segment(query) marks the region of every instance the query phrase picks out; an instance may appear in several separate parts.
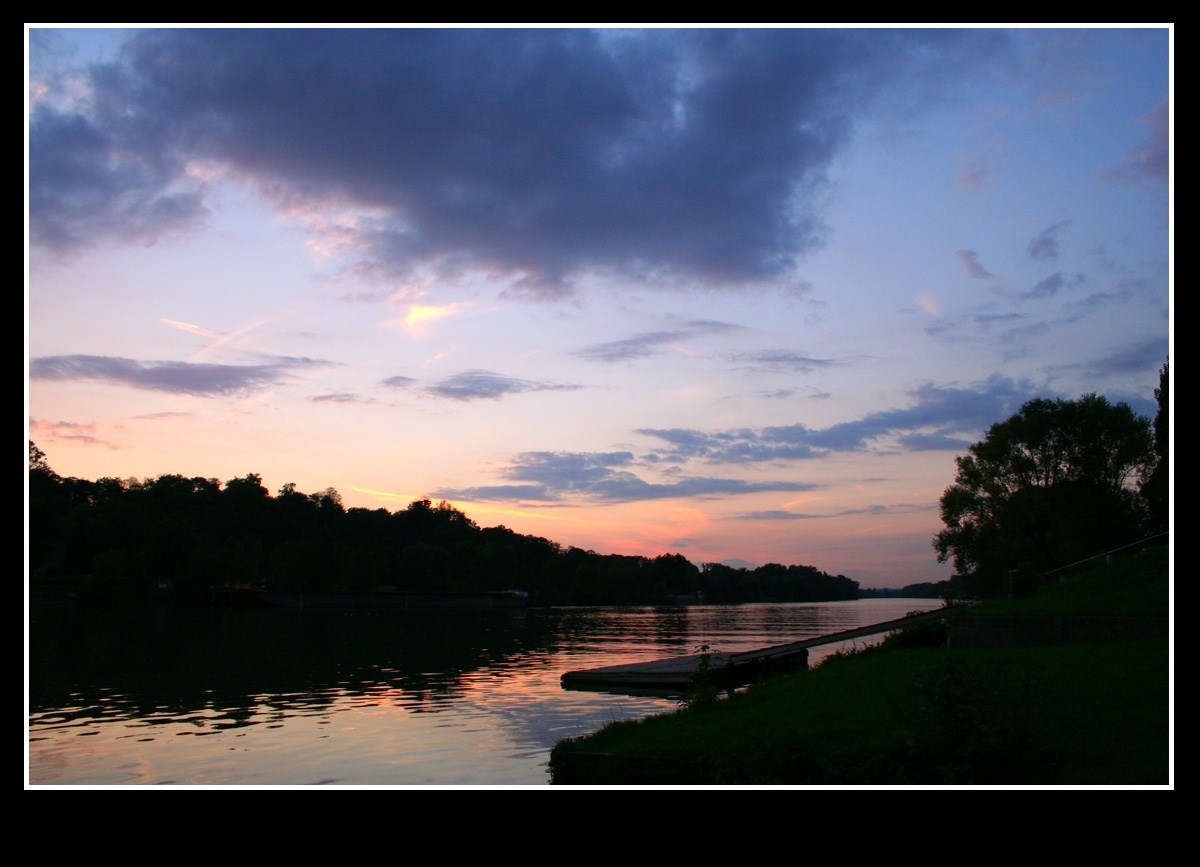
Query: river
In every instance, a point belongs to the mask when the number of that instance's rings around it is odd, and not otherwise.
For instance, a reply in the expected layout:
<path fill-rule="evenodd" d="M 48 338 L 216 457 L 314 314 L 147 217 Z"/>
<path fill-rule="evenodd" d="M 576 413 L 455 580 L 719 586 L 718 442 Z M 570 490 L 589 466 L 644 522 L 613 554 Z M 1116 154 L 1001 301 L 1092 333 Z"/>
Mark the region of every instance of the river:
<path fill-rule="evenodd" d="M 610 722 L 673 710 L 679 698 L 562 690 L 559 680 L 563 671 L 692 653 L 703 644 L 717 651 L 743 650 L 839 631 L 939 606 L 934 600 L 872 599 L 849 602 L 660 608 L 556 608 L 347 612 L 180 609 L 165 607 L 36 607 L 30 616 L 28 684 L 28 781 L 35 785 L 545 785 L 549 750 L 562 738 L 590 733 Z M 843 648 L 833 645 L 812 650 L 810 664 Z"/>

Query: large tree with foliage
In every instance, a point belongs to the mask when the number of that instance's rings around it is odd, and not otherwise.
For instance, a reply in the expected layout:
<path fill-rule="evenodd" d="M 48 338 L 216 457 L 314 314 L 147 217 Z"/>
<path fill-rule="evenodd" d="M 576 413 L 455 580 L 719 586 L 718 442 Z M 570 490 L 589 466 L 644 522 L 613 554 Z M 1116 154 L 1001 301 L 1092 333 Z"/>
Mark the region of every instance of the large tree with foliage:
<path fill-rule="evenodd" d="M 941 515 L 946 528 L 932 540 L 940 563 L 952 559 L 959 574 L 975 576 L 985 591 L 997 589 L 1005 575 L 1015 570 L 1031 576 L 1138 538 L 1145 512 L 1132 484 L 1146 478 L 1156 459 L 1150 422 L 1122 403 L 1112 405 L 1103 397 L 1091 393 L 1075 401 L 1037 399 L 1026 403 L 1014 417 L 991 426 L 984 440 L 970 447 L 968 454 L 957 459 L 957 477 L 941 498 Z"/>

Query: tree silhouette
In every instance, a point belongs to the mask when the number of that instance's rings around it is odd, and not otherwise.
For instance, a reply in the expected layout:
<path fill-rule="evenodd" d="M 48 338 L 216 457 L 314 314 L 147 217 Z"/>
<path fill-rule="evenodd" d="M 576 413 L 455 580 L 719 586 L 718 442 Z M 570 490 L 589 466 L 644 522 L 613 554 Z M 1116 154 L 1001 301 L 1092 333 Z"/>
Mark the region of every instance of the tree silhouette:
<path fill-rule="evenodd" d="M 1014 569 L 1033 575 L 1138 538 L 1144 509 L 1129 483 L 1146 479 L 1155 457 L 1149 422 L 1122 403 L 1112 405 L 1103 397 L 1091 393 L 1076 401 L 1036 399 L 1025 404 L 1015 416 L 990 428 L 984 440 L 970 447 L 968 455 L 958 458 L 955 483 L 941 496 L 941 515 L 946 528 L 932 540 L 940 563 L 952 559 L 959 574 L 976 577 L 984 592 L 995 592 L 1005 576 Z"/>
<path fill-rule="evenodd" d="M 1169 527 L 1170 493 L 1169 450 L 1169 364 L 1164 364 L 1160 371 L 1160 380 L 1159 387 L 1155 389 L 1155 396 L 1158 402 L 1158 411 L 1154 422 L 1155 444 L 1157 462 L 1153 472 L 1142 488 L 1142 494 L 1146 501 L 1150 514 L 1152 528 L 1157 531 L 1166 531 Z"/>
<path fill-rule="evenodd" d="M 54 475 L 53 471 L 48 464 L 45 453 L 31 440 L 28 441 L 29 449 L 28 463 L 30 471 L 37 471 L 49 474 Z"/>
<path fill-rule="evenodd" d="M 334 487 L 307 495 L 288 482 L 272 497 L 254 472 L 228 481 L 171 474 L 143 480 L 61 478 L 51 470 L 44 453 L 29 442 L 29 552 L 31 593 L 68 595 L 97 601 L 154 597 L 193 605 L 241 598 L 230 591 L 286 591 L 432 594 L 449 599 L 519 589 L 540 603 L 656 604 L 712 587 L 711 602 L 855 598 L 857 583 L 807 567 L 766 566 L 754 571 L 724 569 L 721 582 L 713 582 L 680 554 L 654 557 L 597 554 L 500 527 L 482 528 L 450 503 L 420 499 L 395 512 L 346 507 Z"/>

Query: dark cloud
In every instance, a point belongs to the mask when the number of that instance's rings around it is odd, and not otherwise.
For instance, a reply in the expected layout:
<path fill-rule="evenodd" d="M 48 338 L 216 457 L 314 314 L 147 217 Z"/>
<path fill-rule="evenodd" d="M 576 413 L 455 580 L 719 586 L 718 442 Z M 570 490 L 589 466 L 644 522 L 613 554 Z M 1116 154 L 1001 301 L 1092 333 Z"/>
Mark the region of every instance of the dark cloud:
<path fill-rule="evenodd" d="M 696 320 L 685 324 L 683 328 L 642 333 L 629 338 L 589 345 L 575 352 L 576 356 L 587 360 L 605 362 L 616 362 L 651 356 L 657 353 L 664 347 L 677 342 L 693 339 L 704 335 L 738 330 L 739 326 L 723 322 L 708 320 Z"/>
<path fill-rule="evenodd" d="M 30 377 L 34 379 L 59 380 L 95 380 L 144 389 L 205 396 L 227 395 L 257 390 L 284 379 L 291 369 L 326 365 L 330 362 L 298 357 L 281 357 L 269 363 L 254 365 L 235 365 L 161 361 L 144 361 L 110 356 L 68 355 L 36 358 L 30 361 Z"/>
<path fill-rule="evenodd" d="M 1027 256 L 1031 259 L 1038 261 L 1052 261 L 1057 259 L 1059 252 L 1059 242 L 1057 236 L 1060 231 L 1070 225 L 1070 221 L 1061 221 L 1044 229 L 1030 241 L 1027 250 Z"/>
<path fill-rule="evenodd" d="M 577 390 L 580 386 L 531 381 L 507 376 L 485 370 L 470 370 L 449 376 L 425 388 L 426 392 L 438 397 L 462 401 L 481 399 L 498 399 L 507 395 L 535 391 L 556 391 Z"/>
<path fill-rule="evenodd" d="M 682 477 L 668 483 L 647 482 L 629 469 L 634 461 L 633 453 L 623 451 L 596 453 L 564 452 L 530 452 L 521 454 L 503 474 L 505 478 L 519 484 L 475 487 L 436 492 L 435 496 L 471 500 L 524 500 L 557 501 L 571 496 L 603 502 L 629 502 L 675 498 L 699 498 L 722 497 L 767 491 L 791 492 L 812 490 L 819 486 L 806 483 L 783 481 L 757 482 L 737 479 Z"/>
<path fill-rule="evenodd" d="M 133 148 L 107 127 L 105 119 L 61 114 L 42 106 L 32 112 L 29 133 L 29 226 L 31 242 L 64 252 L 100 235 L 129 240 L 152 240 L 164 234 L 199 226 L 207 215 L 200 186 L 185 181 L 183 162 L 149 147 Z"/>
<path fill-rule="evenodd" d="M 1107 176 L 1115 180 L 1125 181 L 1136 180 L 1147 180 L 1165 185 L 1169 182 L 1170 162 L 1170 153 L 1169 104 L 1165 101 L 1141 120 L 1150 130 L 1148 140 L 1124 155 L 1121 166 L 1108 170 Z"/>
<path fill-rule="evenodd" d="M 972 278 L 979 279 L 987 279 L 992 277 L 992 274 L 978 262 L 976 251 L 970 250 L 958 250 L 954 253 L 963 263 L 968 273 Z"/>
<path fill-rule="evenodd" d="M 966 69 L 993 54 L 1007 38 L 1002 33 L 946 30 L 690 30 L 684 31 L 199 29 L 142 31 L 130 37 L 117 61 L 86 70 L 91 96 L 83 109 L 44 100 L 30 118 L 30 228 L 35 243 L 63 249 L 106 236 L 149 237 L 203 220 L 205 188 L 186 171 L 195 160 L 226 167 L 284 208 L 332 202 L 369 209 L 373 216 L 351 231 L 373 263 L 397 270 L 432 264 L 445 271 L 476 267 L 510 276 L 531 292 L 562 293 L 578 273 L 597 268 L 643 277 L 732 284 L 788 277 L 802 255 L 821 243 L 820 195 L 827 170 L 865 111 L 915 92 L 913 107 L 955 86 Z"/>
<path fill-rule="evenodd" d="M 834 452 L 863 450 L 873 441 L 886 436 L 895 436 L 901 448 L 911 452 L 935 449 L 959 451 L 987 427 L 1010 416 L 1022 403 L 1034 396 L 1031 386 L 996 376 L 969 389 L 927 385 L 913 391 L 914 406 L 882 411 L 823 429 L 811 429 L 802 424 L 754 429 L 747 428 L 713 432 L 684 429 L 641 429 L 637 432 L 667 442 L 669 447 L 654 452 L 660 460 L 702 460 L 709 463 L 741 463 L 818 458 Z"/>

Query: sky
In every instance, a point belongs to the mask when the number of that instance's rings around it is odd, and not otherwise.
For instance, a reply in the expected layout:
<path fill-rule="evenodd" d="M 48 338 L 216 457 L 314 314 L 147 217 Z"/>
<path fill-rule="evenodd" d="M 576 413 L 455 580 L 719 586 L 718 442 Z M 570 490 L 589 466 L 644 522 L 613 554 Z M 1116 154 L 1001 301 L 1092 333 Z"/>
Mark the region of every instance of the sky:
<path fill-rule="evenodd" d="M 695 562 L 805 563 L 876 588 L 950 577 L 930 546 L 956 457 L 1029 399 L 1100 393 L 1153 417 L 1157 371 L 1170 355 L 1173 289 L 1171 156 L 1172 32 L 1164 26 L 1120 29 L 372 29 L 61 29 L 27 27 L 26 403 L 28 432 L 60 475 L 144 479 L 170 473 L 226 480 L 257 472 L 268 489 L 339 490 L 347 507 L 401 509 L 414 499 L 447 500 L 474 520 L 609 554 L 682 554 Z"/>

